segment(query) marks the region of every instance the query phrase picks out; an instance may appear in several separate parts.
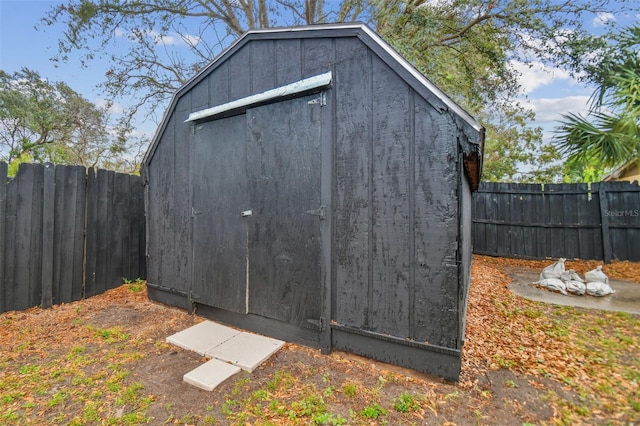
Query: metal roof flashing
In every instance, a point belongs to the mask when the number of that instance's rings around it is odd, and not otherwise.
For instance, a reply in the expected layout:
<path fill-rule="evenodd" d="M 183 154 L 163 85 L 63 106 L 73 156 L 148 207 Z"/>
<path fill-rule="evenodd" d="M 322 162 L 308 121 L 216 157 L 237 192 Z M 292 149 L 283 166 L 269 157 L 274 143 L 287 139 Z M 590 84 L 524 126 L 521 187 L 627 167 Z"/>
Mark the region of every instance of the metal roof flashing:
<path fill-rule="evenodd" d="M 252 106 L 303 93 L 307 93 L 316 89 L 320 89 L 328 87 L 331 84 L 332 76 L 331 70 L 329 72 L 311 77 L 273 89 L 249 96 L 230 102 L 210 108 L 191 113 L 185 122 L 190 122 L 202 120 L 223 114 L 232 111 L 242 110 Z"/>

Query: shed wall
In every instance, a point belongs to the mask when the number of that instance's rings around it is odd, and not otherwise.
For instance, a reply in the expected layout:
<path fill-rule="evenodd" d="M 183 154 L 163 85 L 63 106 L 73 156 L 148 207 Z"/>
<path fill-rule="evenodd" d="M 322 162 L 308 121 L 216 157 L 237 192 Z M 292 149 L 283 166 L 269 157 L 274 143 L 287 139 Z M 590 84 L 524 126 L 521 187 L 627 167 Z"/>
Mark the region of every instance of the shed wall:
<path fill-rule="evenodd" d="M 459 175 L 456 127 L 451 112 L 436 109 L 417 93 L 357 37 L 253 40 L 222 62 L 181 96 L 147 169 L 150 182 L 148 220 L 150 225 L 148 274 L 150 283 L 186 292 L 189 288 L 191 254 L 189 175 L 189 151 L 190 125 L 183 122 L 189 113 L 331 70 L 335 78 L 331 89 L 335 112 L 332 128 L 322 130 L 334 134 L 332 199 L 334 223 L 332 233 L 332 319 L 343 326 L 406 338 L 450 348 L 459 348 L 459 304 L 458 235 L 459 229 L 457 196 Z"/>
<path fill-rule="evenodd" d="M 296 81 L 303 78 L 303 68 L 310 76 L 318 66 L 318 58 L 312 58 L 315 65 L 304 65 L 302 52 L 304 40 L 253 41 L 246 49 L 241 49 L 213 70 L 204 78 L 180 96 L 174 109 L 167 118 L 167 122 L 150 162 L 144 168 L 149 183 L 147 188 L 148 258 L 148 280 L 153 297 L 172 303 L 180 304 L 186 302 L 167 293 L 156 294 L 153 286 L 173 290 L 177 296 L 185 297 L 191 289 L 192 238 L 191 233 L 190 156 L 191 124 L 185 122 L 190 112 L 207 108 L 250 95 L 256 90 L 267 89 Z M 324 58 L 324 69 L 330 66 L 330 60 Z M 275 51 L 273 57 L 267 54 Z"/>
<path fill-rule="evenodd" d="M 182 123 L 188 114 L 189 97 L 186 97 L 175 111 L 166 128 L 152 161 L 145 170 L 145 176 L 151 184 L 147 183 L 146 211 L 148 231 L 147 240 L 147 273 L 150 292 L 155 292 L 154 286 L 160 286 L 175 290 L 182 296 L 186 296 L 190 286 L 192 246 L 191 231 L 191 210 L 189 172 L 189 128 Z M 167 298 L 162 300 L 168 302 Z"/>
<path fill-rule="evenodd" d="M 458 299 L 459 309 L 459 334 L 460 344 L 464 343 L 465 335 L 465 327 L 470 285 L 473 243 L 472 245 L 472 194 L 469 182 L 466 178 L 462 178 L 460 188 L 460 205 L 459 209 L 460 213 L 460 262 L 461 271 L 460 276 L 460 283 Z"/>
<path fill-rule="evenodd" d="M 415 340 L 453 348 L 458 348 L 458 301 L 457 234 L 458 230 L 457 201 L 458 170 L 457 161 L 456 128 L 449 114 L 438 111 L 416 93 L 387 65 L 356 39 L 343 38 L 335 41 L 336 56 L 334 92 L 336 99 L 335 176 L 335 262 L 334 321 L 349 327 L 396 336 L 409 337 Z"/>

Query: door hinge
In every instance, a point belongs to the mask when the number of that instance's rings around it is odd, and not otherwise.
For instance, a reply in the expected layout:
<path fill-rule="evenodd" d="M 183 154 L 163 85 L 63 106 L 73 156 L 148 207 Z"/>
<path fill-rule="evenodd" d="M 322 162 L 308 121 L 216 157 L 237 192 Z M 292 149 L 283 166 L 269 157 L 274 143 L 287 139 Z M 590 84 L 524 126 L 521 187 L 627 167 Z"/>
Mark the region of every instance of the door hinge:
<path fill-rule="evenodd" d="M 317 209 L 311 210 L 306 211 L 305 213 L 311 215 L 319 216 L 319 219 L 322 220 L 326 219 L 326 206 L 322 205 Z"/>

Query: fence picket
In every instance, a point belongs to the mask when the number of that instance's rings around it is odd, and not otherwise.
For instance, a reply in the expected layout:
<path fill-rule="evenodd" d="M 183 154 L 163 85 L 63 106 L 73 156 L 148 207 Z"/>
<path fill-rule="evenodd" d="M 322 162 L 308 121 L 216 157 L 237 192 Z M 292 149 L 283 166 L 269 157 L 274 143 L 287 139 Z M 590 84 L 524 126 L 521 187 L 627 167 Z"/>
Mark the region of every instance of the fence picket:
<path fill-rule="evenodd" d="M 6 253 L 5 238 L 5 234 L 7 214 L 7 175 L 8 167 L 6 163 L 0 162 L 0 313 L 5 310 L 5 290 L 4 292 L 5 284 L 5 257 L 4 253 Z"/>
<path fill-rule="evenodd" d="M 102 185 L 97 185 L 94 170 L 78 166 L 55 166 L 51 164 L 21 164 L 15 178 L 7 179 L 7 164 L 0 162 L 0 311 L 20 310 L 39 305 L 45 307 L 94 295 L 121 284 L 124 271 L 134 277 L 145 277 L 145 254 L 135 250 L 128 250 L 128 245 L 144 247 L 144 212 L 142 208 L 143 188 L 141 177 L 104 171 L 97 172 L 103 177 Z M 128 200 L 138 200 L 129 208 L 124 208 Z M 141 259 L 129 259 L 132 254 Z"/>
<path fill-rule="evenodd" d="M 53 302 L 54 274 L 54 234 L 55 212 L 55 167 L 49 163 L 44 165 L 43 184 L 43 214 L 42 237 L 42 278 L 41 307 L 46 308 L 52 306 Z"/>
<path fill-rule="evenodd" d="M 562 257 L 603 260 L 608 263 L 612 259 L 640 261 L 640 187 L 637 182 L 600 182 L 592 184 L 551 184 L 539 185 L 492 183 L 482 184 L 474 195 L 473 218 L 474 253 L 491 255 L 541 259 Z"/>

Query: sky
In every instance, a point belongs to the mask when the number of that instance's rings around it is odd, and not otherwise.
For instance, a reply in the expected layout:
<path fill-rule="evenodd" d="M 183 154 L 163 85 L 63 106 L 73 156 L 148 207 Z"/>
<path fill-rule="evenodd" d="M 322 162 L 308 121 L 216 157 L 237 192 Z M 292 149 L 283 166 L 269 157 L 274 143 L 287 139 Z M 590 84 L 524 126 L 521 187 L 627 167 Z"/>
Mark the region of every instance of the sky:
<path fill-rule="evenodd" d="M 60 1 L 42 0 L 0 0 L 0 69 L 10 73 L 17 71 L 22 67 L 28 67 L 51 81 L 63 81 L 87 99 L 99 105 L 103 104 L 105 100 L 98 86 L 103 79 L 108 64 L 99 60 L 92 62 L 88 68 L 82 68 L 72 55 L 69 62 L 57 66 L 49 60 L 57 53 L 57 42 L 62 33 L 62 27 L 47 27 L 39 23 L 40 19 Z M 565 71 L 549 68 L 541 65 L 530 67 L 515 63 L 513 65 L 522 73 L 521 82 L 523 89 L 521 100 L 536 112 L 536 120 L 534 124 L 542 127 L 547 141 L 552 135 L 552 131 L 563 114 L 569 113 L 584 114 L 587 109 L 587 102 L 594 88 L 584 86 L 571 78 Z M 601 30 L 605 23 L 612 20 L 623 26 L 632 24 L 640 18 L 622 10 L 615 14 L 605 14 L 587 17 L 585 22 L 588 28 L 595 33 Z M 153 135 L 157 124 L 149 120 L 139 124 L 138 133 Z M 117 102 L 112 111 L 117 114 L 120 110 Z M 120 99 L 121 104 L 128 101 Z"/>

